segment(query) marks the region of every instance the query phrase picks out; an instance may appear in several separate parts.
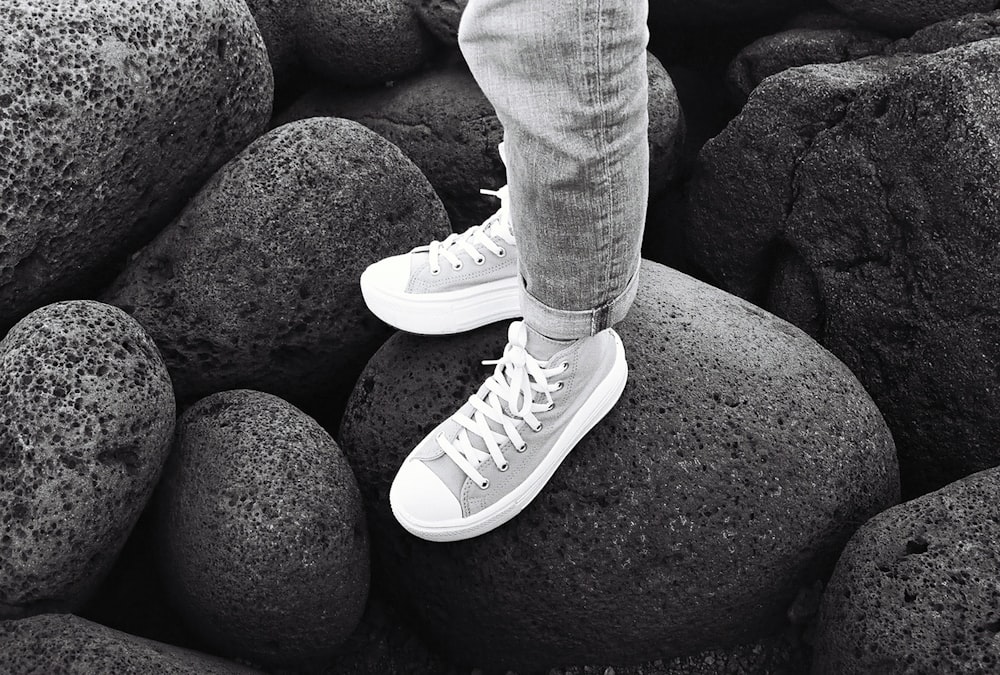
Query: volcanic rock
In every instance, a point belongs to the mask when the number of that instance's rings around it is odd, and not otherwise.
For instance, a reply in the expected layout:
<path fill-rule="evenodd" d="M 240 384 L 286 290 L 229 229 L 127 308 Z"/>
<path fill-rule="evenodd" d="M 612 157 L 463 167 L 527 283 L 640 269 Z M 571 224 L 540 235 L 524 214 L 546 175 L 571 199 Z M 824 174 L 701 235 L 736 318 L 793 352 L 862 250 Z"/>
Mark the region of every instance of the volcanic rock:
<path fill-rule="evenodd" d="M 832 6 L 868 26 L 894 34 L 906 34 L 939 21 L 973 12 L 988 12 L 997 8 L 997 0 L 828 0 Z"/>

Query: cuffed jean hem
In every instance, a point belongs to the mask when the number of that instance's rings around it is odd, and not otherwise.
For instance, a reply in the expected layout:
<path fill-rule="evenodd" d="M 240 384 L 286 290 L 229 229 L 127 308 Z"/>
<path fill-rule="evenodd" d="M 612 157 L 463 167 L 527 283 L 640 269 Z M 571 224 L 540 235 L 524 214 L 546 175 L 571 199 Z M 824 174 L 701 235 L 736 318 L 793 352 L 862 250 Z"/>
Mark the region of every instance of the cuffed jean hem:
<path fill-rule="evenodd" d="M 532 328 L 547 337 L 558 340 L 570 340 L 594 335 L 624 319 L 635 298 L 638 289 L 639 271 L 638 266 L 623 292 L 610 301 L 594 309 L 582 310 L 568 310 L 556 309 L 546 305 L 530 294 L 527 290 L 524 277 L 519 275 L 520 308 L 525 322 Z"/>

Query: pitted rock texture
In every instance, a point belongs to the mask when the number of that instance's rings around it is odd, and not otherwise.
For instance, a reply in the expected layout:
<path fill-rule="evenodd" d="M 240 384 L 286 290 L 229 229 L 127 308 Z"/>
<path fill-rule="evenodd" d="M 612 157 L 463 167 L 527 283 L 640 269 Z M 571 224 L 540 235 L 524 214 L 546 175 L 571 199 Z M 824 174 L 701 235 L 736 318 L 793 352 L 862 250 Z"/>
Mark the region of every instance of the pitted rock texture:
<path fill-rule="evenodd" d="M 282 126 L 261 137 L 213 177 L 174 224 L 136 255 L 106 295 L 108 302 L 126 309 L 144 325 L 161 349 L 179 395 L 186 400 L 229 388 L 260 389 L 297 401 L 319 392 L 350 388 L 365 361 L 392 332 L 365 309 L 357 279 L 368 264 L 449 234 L 447 215 L 426 179 L 398 148 L 359 124 L 342 119 L 314 118 Z"/>
<path fill-rule="evenodd" d="M 890 42 L 889 38 L 869 30 L 848 28 L 832 28 L 818 29 L 796 28 L 758 39 L 743 49 L 730 65 L 727 75 L 727 82 L 736 99 L 742 103 L 764 78 L 795 66 L 823 63 L 835 63 L 854 60 L 867 56 L 881 54 Z"/>
<path fill-rule="evenodd" d="M 458 31 L 461 18 L 469 0 L 417 0 L 415 4 L 418 15 L 430 32 L 443 43 L 450 46 L 457 47 L 458 43 Z"/>
<path fill-rule="evenodd" d="M 970 13 L 988 12 L 998 8 L 998 0 L 829 0 L 830 5 L 868 26 L 894 34 L 903 35 L 942 20 Z"/>
<path fill-rule="evenodd" d="M 985 13 L 975 13 L 939 22 L 915 32 L 912 36 L 895 41 L 887 48 L 886 53 L 890 55 L 913 53 L 926 54 L 977 41 L 1000 37 L 1000 11 Z"/>
<path fill-rule="evenodd" d="M 301 64 L 298 54 L 297 31 L 298 22 L 295 20 L 302 0 L 245 0 L 254 18 L 265 43 L 269 60 L 274 74 L 275 84 L 279 92 L 284 83 Z"/>
<path fill-rule="evenodd" d="M 165 0 L 153 6 L 122 0 L 8 0 L 0 9 L 0 158 L 0 231 L 0 327 L 4 328 L 45 302 L 72 296 L 106 276 L 106 267 L 164 226 L 207 177 L 265 129 L 271 111 L 272 78 L 263 43 L 252 18 L 242 0 Z"/>
<path fill-rule="evenodd" d="M 0 619 L 51 611 L 72 611 L 83 603 L 109 569 L 152 492 L 169 450 L 174 425 L 175 405 L 169 377 L 155 345 L 135 321 L 119 309 L 91 301 L 70 301 L 42 307 L 15 325 L 0 344 Z"/>
<path fill-rule="evenodd" d="M 1000 227 L 1000 161 L 995 148 L 1000 126 L 1000 99 L 984 93 L 1000 90 L 1000 41 L 983 41 L 929 55 L 797 68 L 766 79 L 756 90 L 739 117 L 703 149 L 690 186 L 688 254 L 725 289 L 748 298 L 805 329 L 851 367 L 884 412 L 899 450 L 904 494 L 916 495 L 1000 462 L 999 392 L 994 374 L 1000 366 L 1000 268 L 996 265 Z"/>
<path fill-rule="evenodd" d="M 885 511 L 866 523 L 852 538 L 838 562 L 823 598 L 816 638 L 814 675 L 861 673 L 899 674 L 922 673 L 994 673 L 1000 668 L 997 644 L 1000 639 L 1000 594 L 997 584 L 1000 555 L 996 543 L 1000 537 L 1000 508 L 996 497 L 1000 489 L 1000 469 L 990 469 L 959 480 L 940 490 Z"/>
<path fill-rule="evenodd" d="M 358 624 L 369 588 L 369 548 L 365 517 L 353 472 L 335 442 L 315 421 L 285 401 L 266 393 L 241 390 L 215 393 L 188 409 L 179 421 L 175 445 L 159 491 L 161 570 L 172 603 L 189 624 L 220 653 L 240 657 L 271 666 L 321 665 Z"/>
<path fill-rule="evenodd" d="M 432 53 L 434 40 L 421 21 L 409 0 L 299 0 L 298 10 L 294 15 L 298 53 L 304 64 L 319 74 L 341 84 L 359 85 L 393 80 L 419 69 Z"/>
<path fill-rule="evenodd" d="M 500 207 L 496 198 L 480 196 L 480 188 L 496 189 L 506 182 L 504 167 L 495 148 L 503 139 L 503 130 L 494 110 L 464 64 L 454 64 L 421 74 L 389 87 L 372 89 L 361 92 L 320 87 L 306 93 L 278 118 L 281 122 L 317 116 L 339 116 L 357 121 L 393 142 L 423 171 L 446 206 L 453 227 L 457 232 L 479 224 Z M 649 95 L 650 194 L 655 195 L 675 176 L 684 134 L 684 120 L 675 89 L 666 70 L 651 53 L 648 57 Z"/>
<path fill-rule="evenodd" d="M 430 339 L 398 333 L 373 357 L 355 389 L 341 428 L 341 443 L 360 481 L 384 578 L 420 617 L 420 624 L 457 662 L 525 670 L 576 663 L 633 663 L 731 645 L 779 629 L 799 590 L 823 574 L 858 524 L 898 500 L 898 474 L 892 440 L 874 404 L 845 366 L 796 328 L 739 299 L 648 260 L 643 265 L 637 301 L 619 328 L 630 364 L 630 380 L 619 403 L 572 452 L 536 500 L 515 519 L 487 535 L 446 545 L 425 542 L 406 533 L 392 518 L 386 495 L 402 459 L 436 424 L 456 410 L 488 373 L 478 362 L 501 353 L 506 328 L 502 323 L 464 335 Z"/>
<path fill-rule="evenodd" d="M 55 675 L 92 675 L 96 673 L 153 673 L 165 675 L 250 675 L 259 671 L 212 656 L 127 634 L 69 614 L 46 614 L 16 621 L 0 622 L 0 672 L 15 674 L 30 673 L 43 673 Z"/>

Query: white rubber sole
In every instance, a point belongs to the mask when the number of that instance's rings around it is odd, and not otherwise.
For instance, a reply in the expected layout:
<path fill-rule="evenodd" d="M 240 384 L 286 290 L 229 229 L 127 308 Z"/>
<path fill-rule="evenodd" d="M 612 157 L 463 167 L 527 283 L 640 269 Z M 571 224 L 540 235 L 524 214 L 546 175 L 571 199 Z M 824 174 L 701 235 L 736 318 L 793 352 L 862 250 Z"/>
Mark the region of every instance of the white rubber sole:
<path fill-rule="evenodd" d="M 397 508 L 390 489 L 390 506 L 397 521 L 410 533 L 423 539 L 436 542 L 454 541 L 472 538 L 486 533 L 502 525 L 515 517 L 538 495 L 554 474 L 563 461 L 580 441 L 616 404 L 625 388 L 628 372 L 623 345 L 618 334 L 614 333 L 616 348 L 615 363 L 607 376 L 599 383 L 591 396 L 567 423 L 562 433 L 556 439 L 549 453 L 521 485 L 489 507 L 467 517 L 431 523 L 411 518 Z"/>
<path fill-rule="evenodd" d="M 436 293 L 394 293 L 377 287 L 369 277 L 363 272 L 360 282 L 363 297 L 368 307 L 379 319 L 396 328 L 407 332 L 428 335 L 440 335 L 464 332 L 498 321 L 521 317 L 517 277 L 490 282 L 459 290 Z"/>

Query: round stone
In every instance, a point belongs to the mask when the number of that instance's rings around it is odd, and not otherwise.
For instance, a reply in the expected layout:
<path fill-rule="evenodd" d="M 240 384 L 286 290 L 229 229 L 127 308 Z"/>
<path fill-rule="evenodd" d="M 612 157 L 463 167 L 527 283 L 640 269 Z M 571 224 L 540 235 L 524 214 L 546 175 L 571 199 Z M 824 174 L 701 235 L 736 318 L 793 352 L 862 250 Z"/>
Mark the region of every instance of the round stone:
<path fill-rule="evenodd" d="M 190 626 L 218 652 L 277 667 L 293 667 L 323 664 L 359 622 L 369 587 L 369 551 L 365 517 L 353 473 L 335 442 L 316 422 L 282 399 L 260 392 L 238 390 L 215 393 L 189 408 L 178 423 L 177 438 L 159 493 L 161 571 L 172 603 Z"/>
<path fill-rule="evenodd" d="M 86 601 L 108 571 L 152 493 L 167 456 L 174 427 L 175 405 L 169 376 L 155 345 L 136 321 L 117 308 L 91 301 L 70 301 L 42 307 L 15 325 L 0 344 L 0 619 L 52 611 L 74 611 Z"/>

